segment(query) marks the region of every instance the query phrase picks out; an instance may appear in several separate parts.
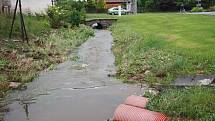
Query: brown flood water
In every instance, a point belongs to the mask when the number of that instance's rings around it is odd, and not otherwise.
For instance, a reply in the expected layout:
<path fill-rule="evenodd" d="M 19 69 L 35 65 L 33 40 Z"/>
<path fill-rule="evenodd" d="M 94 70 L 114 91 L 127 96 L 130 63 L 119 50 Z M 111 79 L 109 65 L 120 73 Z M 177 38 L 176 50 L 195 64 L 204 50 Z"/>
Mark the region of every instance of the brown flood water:
<path fill-rule="evenodd" d="M 120 81 L 114 78 L 108 77 L 108 73 L 109 74 L 115 73 L 114 59 L 114 55 L 112 54 L 111 49 L 113 39 L 110 32 L 106 30 L 95 31 L 95 37 L 91 38 L 86 42 L 77 50 L 77 55 L 81 58 L 76 62 L 74 62 L 69 60 L 59 65 L 53 71 L 44 72 L 35 80 L 27 85 L 27 90 L 15 92 L 8 96 L 6 100 L 8 104 L 6 107 L 10 111 L 4 115 L 4 121 L 105 121 L 113 116 L 114 111 L 117 106 L 124 101 L 127 96 L 134 94 L 142 94 L 142 91 L 139 86 L 135 85 L 128 85 L 124 84 Z"/>

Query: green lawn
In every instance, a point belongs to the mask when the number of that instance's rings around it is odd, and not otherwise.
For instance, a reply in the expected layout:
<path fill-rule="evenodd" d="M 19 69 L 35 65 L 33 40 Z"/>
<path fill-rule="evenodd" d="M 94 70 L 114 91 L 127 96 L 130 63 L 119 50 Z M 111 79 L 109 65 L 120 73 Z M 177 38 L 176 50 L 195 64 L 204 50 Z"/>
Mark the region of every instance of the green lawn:
<path fill-rule="evenodd" d="M 147 14 L 142 14 L 126 16 L 122 16 L 117 23 L 112 29 L 115 40 L 115 45 L 113 49 L 116 56 L 116 62 L 119 68 L 119 75 L 126 79 L 135 79 L 139 80 L 140 78 L 145 77 L 145 81 L 148 81 L 169 83 L 172 80 L 177 76 L 182 75 L 209 74 L 215 74 L 215 47 L 214 49 L 215 41 L 215 16 L 201 15 L 180 14 L 174 13 L 145 13 Z M 149 76 L 144 75 L 145 71 L 149 71 L 153 73 L 148 74 Z"/>

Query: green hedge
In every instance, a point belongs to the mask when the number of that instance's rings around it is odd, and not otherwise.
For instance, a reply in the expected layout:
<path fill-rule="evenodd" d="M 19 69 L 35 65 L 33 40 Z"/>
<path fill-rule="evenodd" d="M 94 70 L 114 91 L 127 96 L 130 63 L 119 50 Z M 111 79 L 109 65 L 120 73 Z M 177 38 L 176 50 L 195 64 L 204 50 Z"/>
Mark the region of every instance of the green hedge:
<path fill-rule="evenodd" d="M 191 12 L 203 12 L 205 10 L 201 7 L 196 7 L 192 8 Z"/>

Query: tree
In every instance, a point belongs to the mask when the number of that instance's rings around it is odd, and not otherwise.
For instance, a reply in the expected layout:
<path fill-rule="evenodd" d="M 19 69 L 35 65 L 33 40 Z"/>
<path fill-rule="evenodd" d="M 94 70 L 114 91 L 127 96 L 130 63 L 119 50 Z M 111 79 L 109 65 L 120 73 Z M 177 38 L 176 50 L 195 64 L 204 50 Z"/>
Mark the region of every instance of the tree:
<path fill-rule="evenodd" d="M 206 9 L 210 7 L 215 5 L 215 0 L 202 0 L 201 4 L 202 2 L 202 7 Z"/>
<path fill-rule="evenodd" d="M 145 7 L 145 11 L 157 11 L 157 6 L 158 0 L 145 0 L 145 5 L 144 3 Z"/>
<path fill-rule="evenodd" d="M 104 9 L 105 8 L 105 4 L 104 0 L 99 0 L 97 3 L 96 8 L 99 9 Z"/>
<path fill-rule="evenodd" d="M 196 0 L 176 0 L 176 4 L 179 9 L 182 4 L 183 4 L 185 9 L 186 10 L 190 10 L 194 7 L 196 6 Z"/>
<path fill-rule="evenodd" d="M 137 2 L 138 12 L 144 12 L 145 6 L 144 8 L 145 4 L 145 0 L 138 0 Z"/>
<path fill-rule="evenodd" d="M 158 4 L 159 10 L 162 11 L 176 11 L 177 10 L 177 6 L 175 5 L 177 5 L 175 0 L 160 0 Z"/>
<path fill-rule="evenodd" d="M 90 13 L 95 12 L 96 12 L 96 4 L 95 0 L 87 0 L 86 5 L 86 11 Z"/>

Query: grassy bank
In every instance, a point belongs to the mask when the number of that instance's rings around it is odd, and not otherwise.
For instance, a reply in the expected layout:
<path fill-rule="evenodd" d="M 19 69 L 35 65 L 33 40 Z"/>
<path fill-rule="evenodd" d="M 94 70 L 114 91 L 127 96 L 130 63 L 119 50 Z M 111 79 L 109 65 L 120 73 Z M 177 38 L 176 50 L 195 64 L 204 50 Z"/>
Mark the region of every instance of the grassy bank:
<path fill-rule="evenodd" d="M 8 30 L 9 30 L 7 22 L 12 19 L 4 16 L 0 16 L 1 17 L 0 22 L 1 23 L 0 30 L 0 86 L 0 90 L 3 92 L 8 89 L 8 85 L 10 81 L 24 83 L 31 81 L 37 75 L 39 71 L 43 70 L 57 63 L 63 62 L 67 57 L 68 52 L 78 46 L 79 46 L 91 36 L 93 35 L 93 30 L 90 28 L 83 25 L 79 27 L 75 28 L 69 28 L 51 29 L 49 23 L 45 17 L 25 16 L 27 31 L 30 39 L 29 45 L 21 41 L 16 41 L 19 40 L 19 30 L 18 23 L 16 23 L 14 33 L 14 39 L 8 41 Z"/>
<path fill-rule="evenodd" d="M 187 121 L 191 120 L 200 121 L 214 121 L 215 119 L 215 102 L 214 104 L 215 98 L 214 99 L 215 93 L 215 89 L 213 88 L 195 87 L 191 87 L 193 88 L 179 89 L 168 89 L 164 91 L 157 96 L 153 97 L 148 95 L 150 99 L 150 101 L 147 107 L 150 110 L 161 112 L 163 112 L 168 115 L 172 119 L 170 120 Z"/>
<path fill-rule="evenodd" d="M 122 16 L 118 21 L 116 25 L 111 28 L 114 39 L 113 51 L 116 57 L 116 64 L 118 68 L 118 76 L 123 79 L 127 80 L 129 82 L 137 82 L 146 83 L 153 85 L 158 83 L 163 84 L 170 84 L 178 76 L 184 76 L 201 74 L 212 75 L 215 73 L 215 50 L 213 46 L 215 43 L 214 39 L 215 37 L 215 16 L 199 15 L 191 15 L 171 13 L 145 13 L 147 14 L 142 14 L 130 16 Z M 144 96 L 150 96 L 150 101 L 147 108 L 154 111 L 163 112 L 169 116 L 173 121 L 211 121 L 215 120 L 215 111 L 214 99 L 215 88 L 195 87 L 190 88 L 176 89 L 167 89 L 163 91 L 156 96 L 153 96 L 148 93 Z"/>
<path fill-rule="evenodd" d="M 28 34 L 28 35 L 31 39 L 41 35 L 45 33 L 50 31 L 51 30 L 49 22 L 46 16 L 39 15 L 37 16 L 30 16 L 24 15 L 26 27 Z M 12 21 L 12 16 L 10 16 L 0 15 L 0 38 L 3 39 L 7 39 L 9 37 L 10 29 Z M 13 36 L 12 37 L 16 39 L 20 39 L 21 35 L 20 28 L 20 20 L 18 15 L 16 18 L 16 20 L 14 26 Z"/>
<path fill-rule="evenodd" d="M 146 81 L 153 84 L 158 83 L 168 84 L 177 76 L 182 75 L 211 74 L 215 74 L 215 50 L 213 46 L 215 43 L 214 39 L 215 37 L 215 16 L 199 15 L 191 15 L 171 13 L 149 13 L 147 14 L 142 14 L 131 16 L 122 16 L 118 21 L 116 25 L 112 28 L 114 39 L 114 45 L 113 50 L 116 56 L 116 63 L 118 67 L 118 75 L 122 78 L 130 80 Z"/>

